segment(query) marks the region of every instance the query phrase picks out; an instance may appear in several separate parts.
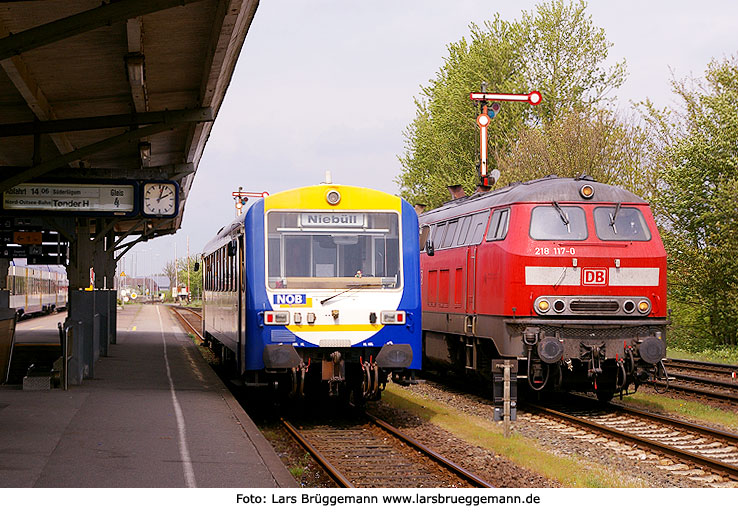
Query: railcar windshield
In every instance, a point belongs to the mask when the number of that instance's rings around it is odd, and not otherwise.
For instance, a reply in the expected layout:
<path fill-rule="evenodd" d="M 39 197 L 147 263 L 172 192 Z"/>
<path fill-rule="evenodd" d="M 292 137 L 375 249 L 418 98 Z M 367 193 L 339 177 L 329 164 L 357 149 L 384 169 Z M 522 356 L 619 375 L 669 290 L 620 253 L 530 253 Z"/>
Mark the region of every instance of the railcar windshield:
<path fill-rule="evenodd" d="M 596 207 L 594 210 L 594 219 L 597 236 L 602 240 L 637 241 L 650 241 L 651 235 L 642 213 L 639 209 L 632 207 L 621 207 L 619 204 L 611 207 Z"/>
<path fill-rule="evenodd" d="M 267 213 L 267 281 L 270 288 L 293 288 L 330 289 L 350 287 L 383 288 L 401 288 L 401 269 L 399 227 L 398 213 L 374 212 L 320 212 L 272 211 Z"/>
<path fill-rule="evenodd" d="M 531 214 L 530 235 L 532 239 L 539 240 L 585 240 L 588 236 L 586 224 L 585 212 L 582 208 L 575 206 L 562 206 L 555 202 L 553 205 L 538 206 L 533 209 Z"/>

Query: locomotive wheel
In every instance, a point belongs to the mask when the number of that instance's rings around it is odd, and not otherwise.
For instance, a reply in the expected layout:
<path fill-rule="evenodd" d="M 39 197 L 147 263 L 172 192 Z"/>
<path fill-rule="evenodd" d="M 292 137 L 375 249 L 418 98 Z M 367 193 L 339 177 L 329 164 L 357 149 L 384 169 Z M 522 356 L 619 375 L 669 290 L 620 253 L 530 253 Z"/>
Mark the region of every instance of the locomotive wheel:
<path fill-rule="evenodd" d="M 615 390 L 608 388 L 600 388 L 596 390 L 596 394 L 598 401 L 603 403 L 607 403 L 611 401 L 615 394 Z"/>

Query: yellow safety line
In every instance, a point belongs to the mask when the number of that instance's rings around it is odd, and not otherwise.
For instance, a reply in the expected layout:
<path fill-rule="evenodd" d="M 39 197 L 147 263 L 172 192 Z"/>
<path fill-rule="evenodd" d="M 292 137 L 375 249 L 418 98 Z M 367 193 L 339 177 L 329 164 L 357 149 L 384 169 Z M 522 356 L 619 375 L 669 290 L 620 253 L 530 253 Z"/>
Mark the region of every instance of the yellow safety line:
<path fill-rule="evenodd" d="M 379 324 L 374 325 L 368 324 L 346 324 L 342 325 L 338 324 L 334 325 L 295 325 L 294 324 L 285 326 L 291 331 L 296 332 L 323 332 L 342 331 L 347 332 L 352 331 L 369 332 L 367 331 L 375 332 L 381 329 L 383 325 Z"/>

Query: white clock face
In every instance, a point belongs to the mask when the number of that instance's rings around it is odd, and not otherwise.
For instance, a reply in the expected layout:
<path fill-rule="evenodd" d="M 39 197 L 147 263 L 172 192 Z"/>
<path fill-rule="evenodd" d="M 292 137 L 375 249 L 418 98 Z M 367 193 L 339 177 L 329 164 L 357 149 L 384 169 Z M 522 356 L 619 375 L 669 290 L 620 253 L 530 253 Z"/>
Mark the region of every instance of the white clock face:
<path fill-rule="evenodd" d="M 148 215 L 161 216 L 173 215 L 176 210 L 176 193 L 175 186 L 170 183 L 152 183 L 144 185 L 143 202 L 143 212 Z"/>

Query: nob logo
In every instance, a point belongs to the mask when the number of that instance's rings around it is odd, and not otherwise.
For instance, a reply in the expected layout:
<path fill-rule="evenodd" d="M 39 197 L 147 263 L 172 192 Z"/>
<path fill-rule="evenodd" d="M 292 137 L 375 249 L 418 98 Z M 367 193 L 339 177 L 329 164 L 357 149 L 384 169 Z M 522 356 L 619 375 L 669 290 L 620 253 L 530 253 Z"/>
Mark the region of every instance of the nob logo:
<path fill-rule="evenodd" d="M 273 303 L 279 305 L 306 305 L 306 294 L 274 294 L 273 297 Z"/>
<path fill-rule="evenodd" d="M 608 272 L 606 268 L 583 268 L 582 271 L 582 285 L 607 285 L 607 274 Z"/>

